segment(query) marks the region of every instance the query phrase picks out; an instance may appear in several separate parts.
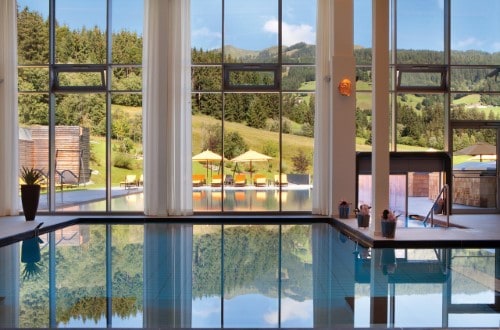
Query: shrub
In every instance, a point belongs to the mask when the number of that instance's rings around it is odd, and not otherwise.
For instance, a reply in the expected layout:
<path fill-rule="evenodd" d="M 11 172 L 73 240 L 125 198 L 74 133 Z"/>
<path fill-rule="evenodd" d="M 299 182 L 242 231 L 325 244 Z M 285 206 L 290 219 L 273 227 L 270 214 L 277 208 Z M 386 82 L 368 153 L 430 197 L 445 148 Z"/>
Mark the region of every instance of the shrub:
<path fill-rule="evenodd" d="M 134 160 L 132 156 L 128 154 L 122 153 L 117 153 L 114 157 L 113 162 L 113 166 L 120 168 L 127 169 L 131 170 L 134 169 Z"/>

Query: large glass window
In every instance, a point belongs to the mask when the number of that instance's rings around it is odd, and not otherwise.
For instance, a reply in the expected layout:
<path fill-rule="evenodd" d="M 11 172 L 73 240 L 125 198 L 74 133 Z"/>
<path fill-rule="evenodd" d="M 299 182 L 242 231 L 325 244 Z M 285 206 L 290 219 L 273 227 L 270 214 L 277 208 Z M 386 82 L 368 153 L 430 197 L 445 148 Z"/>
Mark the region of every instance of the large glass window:
<path fill-rule="evenodd" d="M 120 6 L 113 6 L 112 0 L 77 2 L 66 0 L 52 0 L 38 1 L 18 0 L 19 127 L 20 165 L 37 168 L 44 176 L 43 195 L 40 201 L 40 210 L 49 212 L 142 211 L 142 70 L 142 22 L 143 2 L 139 0 L 120 1 Z M 49 5 L 54 7 L 54 17 L 49 17 Z M 135 15 L 134 20 L 129 19 L 131 12 Z"/>
<path fill-rule="evenodd" d="M 193 0 L 191 4 L 192 12 L 192 49 L 193 159 L 193 201 L 195 211 L 261 212 L 298 211 L 311 211 L 311 184 L 314 129 L 316 1 L 297 1 L 285 0 L 248 2 L 232 0 L 205 1 Z"/>

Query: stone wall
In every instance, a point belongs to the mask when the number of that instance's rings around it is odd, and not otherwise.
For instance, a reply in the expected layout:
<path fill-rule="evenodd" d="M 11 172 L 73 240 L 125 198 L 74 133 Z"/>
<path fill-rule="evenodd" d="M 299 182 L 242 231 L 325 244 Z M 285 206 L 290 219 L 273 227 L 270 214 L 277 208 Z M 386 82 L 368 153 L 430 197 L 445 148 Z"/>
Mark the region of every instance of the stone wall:
<path fill-rule="evenodd" d="M 453 183 L 453 202 L 459 204 L 471 206 L 487 208 L 492 207 L 496 207 L 496 175 L 485 175 L 485 173 L 455 173 Z"/>

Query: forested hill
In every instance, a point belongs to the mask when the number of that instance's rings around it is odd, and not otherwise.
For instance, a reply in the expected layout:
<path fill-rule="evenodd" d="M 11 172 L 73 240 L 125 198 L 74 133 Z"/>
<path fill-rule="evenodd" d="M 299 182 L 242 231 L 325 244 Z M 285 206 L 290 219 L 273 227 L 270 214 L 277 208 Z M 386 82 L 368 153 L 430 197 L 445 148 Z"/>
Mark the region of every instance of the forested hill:
<path fill-rule="evenodd" d="M 224 48 L 225 57 L 235 62 L 250 62 L 265 63 L 276 62 L 278 54 L 278 47 L 267 48 L 261 51 L 246 50 L 229 45 Z M 491 53 L 475 50 L 470 50 L 466 51 L 452 51 L 451 56 L 452 64 L 461 65 L 496 65 L 500 66 L 500 52 Z M 400 49 L 398 52 L 398 63 L 403 64 L 444 64 L 444 55 L 443 51 L 424 50 Z M 288 63 L 303 63 L 305 64 L 314 63 L 315 59 L 316 46 L 301 42 L 290 46 L 283 46 L 283 62 Z M 371 64 L 372 58 L 372 49 L 359 46 L 354 46 L 354 54 L 357 65 L 366 65 Z M 196 49 L 192 50 L 196 53 L 202 52 L 204 53 L 221 54 L 221 49 L 208 50 Z M 221 60 L 218 56 L 216 60 Z"/>

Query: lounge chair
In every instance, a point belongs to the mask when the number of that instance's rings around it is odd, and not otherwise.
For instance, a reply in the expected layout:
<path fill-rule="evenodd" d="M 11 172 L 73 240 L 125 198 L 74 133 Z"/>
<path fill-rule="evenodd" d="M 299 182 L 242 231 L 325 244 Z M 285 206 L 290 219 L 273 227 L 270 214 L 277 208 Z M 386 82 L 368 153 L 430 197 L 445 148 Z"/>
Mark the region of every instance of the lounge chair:
<path fill-rule="evenodd" d="M 236 174 L 235 176 L 233 185 L 236 186 L 245 186 L 246 184 L 246 175 L 244 174 Z"/>
<path fill-rule="evenodd" d="M 124 186 L 126 190 L 127 189 L 137 187 L 137 179 L 135 174 L 128 174 L 130 175 L 126 175 L 125 181 L 120 182 L 120 186 Z"/>
<path fill-rule="evenodd" d="M 79 185 L 79 178 L 75 173 L 70 170 L 63 170 L 63 171 L 59 173 L 60 182 L 61 188 L 64 187 L 75 187 Z"/>
<path fill-rule="evenodd" d="M 283 186 L 287 186 L 288 185 L 287 174 L 282 173 L 280 178 L 280 175 L 276 174 L 274 178 L 274 184 L 279 186 L 279 185 Z"/>
<path fill-rule="evenodd" d="M 220 174 L 216 174 L 212 176 L 212 180 L 211 185 L 213 187 L 220 187 L 222 184 L 222 175 Z"/>
<path fill-rule="evenodd" d="M 267 179 L 265 175 L 263 174 L 258 173 L 253 176 L 253 184 L 258 187 L 262 187 L 267 186 Z"/>
<path fill-rule="evenodd" d="M 192 184 L 194 187 L 198 187 L 203 185 L 207 182 L 206 181 L 205 175 L 201 174 L 193 174 L 192 177 Z"/>

